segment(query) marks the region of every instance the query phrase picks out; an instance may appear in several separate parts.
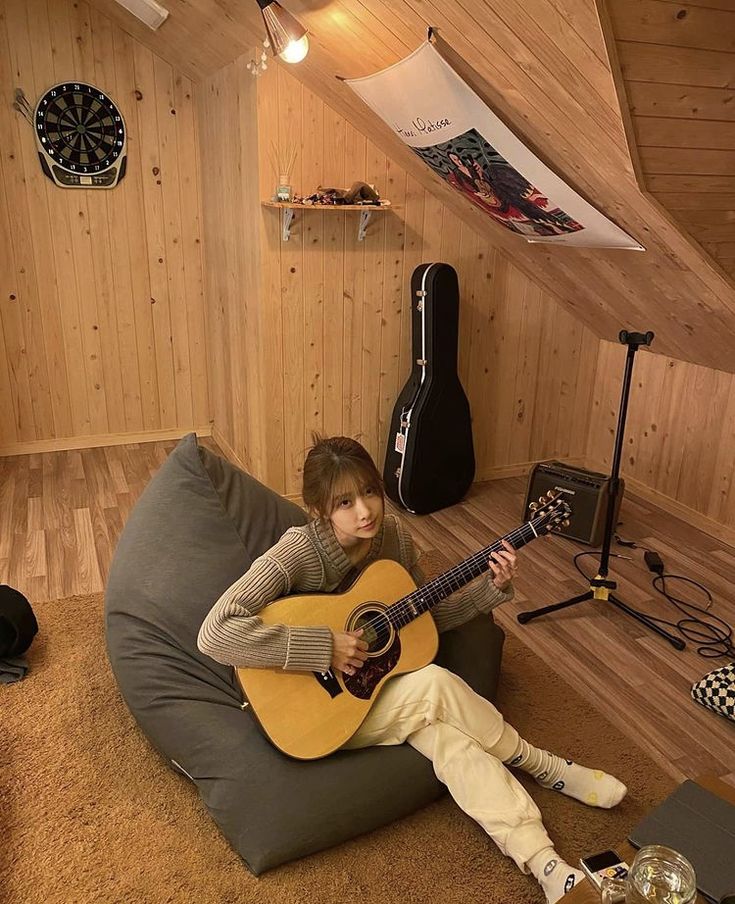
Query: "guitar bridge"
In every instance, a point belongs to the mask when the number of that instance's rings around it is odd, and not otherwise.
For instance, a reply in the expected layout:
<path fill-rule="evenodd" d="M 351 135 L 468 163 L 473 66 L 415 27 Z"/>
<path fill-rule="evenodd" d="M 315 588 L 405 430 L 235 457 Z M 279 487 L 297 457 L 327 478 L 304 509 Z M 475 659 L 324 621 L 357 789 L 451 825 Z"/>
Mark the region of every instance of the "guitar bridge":
<path fill-rule="evenodd" d="M 334 698 L 343 692 L 335 674 L 331 669 L 324 672 L 312 672 L 320 684 L 329 694 L 331 698 Z"/>

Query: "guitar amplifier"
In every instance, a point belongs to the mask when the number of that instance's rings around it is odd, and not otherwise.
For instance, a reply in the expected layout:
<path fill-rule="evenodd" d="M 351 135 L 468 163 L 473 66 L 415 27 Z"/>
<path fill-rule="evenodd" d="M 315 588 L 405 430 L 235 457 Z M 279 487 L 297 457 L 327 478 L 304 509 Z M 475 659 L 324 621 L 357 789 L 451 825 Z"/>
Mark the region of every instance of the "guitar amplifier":
<path fill-rule="evenodd" d="M 610 477 L 604 474 L 570 466 L 558 461 L 540 462 L 531 470 L 523 513 L 524 521 L 530 519 L 529 504 L 537 500 L 549 490 L 556 488 L 564 491 L 572 509 L 569 526 L 553 532 L 593 546 L 602 546 L 610 487 Z M 617 521 L 624 490 L 624 481 L 620 479 L 613 526 Z"/>

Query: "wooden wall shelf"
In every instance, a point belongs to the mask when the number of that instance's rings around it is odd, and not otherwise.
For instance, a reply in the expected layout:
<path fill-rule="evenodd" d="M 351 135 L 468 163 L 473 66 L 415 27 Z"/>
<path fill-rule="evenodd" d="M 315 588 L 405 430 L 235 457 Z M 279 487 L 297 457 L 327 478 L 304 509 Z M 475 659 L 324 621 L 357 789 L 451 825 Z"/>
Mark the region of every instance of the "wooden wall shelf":
<path fill-rule="evenodd" d="M 373 213 L 395 209 L 389 203 L 380 206 L 368 205 L 330 205 L 308 204 L 289 202 L 261 201 L 262 205 L 266 207 L 278 208 L 282 209 L 282 238 L 284 242 L 289 240 L 291 226 L 296 210 L 314 210 L 334 212 L 357 211 L 361 212 L 358 228 L 358 241 L 363 241 L 366 234 L 366 229 Z"/>

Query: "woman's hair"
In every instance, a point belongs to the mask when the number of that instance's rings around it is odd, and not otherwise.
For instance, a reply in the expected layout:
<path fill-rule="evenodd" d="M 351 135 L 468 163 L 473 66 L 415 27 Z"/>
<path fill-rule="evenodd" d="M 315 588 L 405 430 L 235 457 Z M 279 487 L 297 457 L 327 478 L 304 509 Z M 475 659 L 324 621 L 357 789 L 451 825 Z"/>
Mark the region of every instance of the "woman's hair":
<path fill-rule="evenodd" d="M 312 433 L 312 446 L 307 455 L 303 471 L 302 497 L 311 514 L 328 520 L 336 505 L 336 492 L 351 484 L 355 490 L 361 492 L 370 486 L 384 499 L 383 481 L 369 453 L 358 441 L 345 436 L 327 437 Z"/>

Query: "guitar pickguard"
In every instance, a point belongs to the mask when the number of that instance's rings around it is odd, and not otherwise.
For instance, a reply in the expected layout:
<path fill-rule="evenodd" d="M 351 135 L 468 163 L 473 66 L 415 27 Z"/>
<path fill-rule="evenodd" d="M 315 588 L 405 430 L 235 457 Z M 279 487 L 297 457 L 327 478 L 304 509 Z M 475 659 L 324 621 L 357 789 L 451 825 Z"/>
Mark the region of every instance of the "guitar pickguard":
<path fill-rule="evenodd" d="M 401 652 L 400 636 L 396 633 L 393 643 L 383 652 L 374 658 L 370 657 L 354 675 L 343 675 L 343 680 L 346 690 L 356 698 L 365 700 L 370 698 L 379 682 L 394 669 L 400 658 Z"/>

